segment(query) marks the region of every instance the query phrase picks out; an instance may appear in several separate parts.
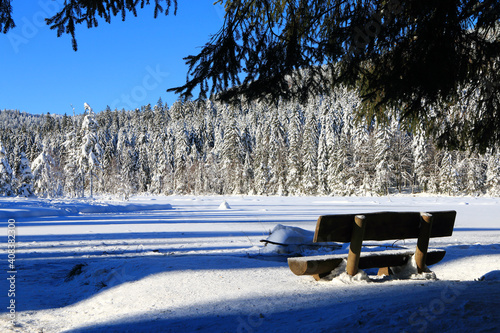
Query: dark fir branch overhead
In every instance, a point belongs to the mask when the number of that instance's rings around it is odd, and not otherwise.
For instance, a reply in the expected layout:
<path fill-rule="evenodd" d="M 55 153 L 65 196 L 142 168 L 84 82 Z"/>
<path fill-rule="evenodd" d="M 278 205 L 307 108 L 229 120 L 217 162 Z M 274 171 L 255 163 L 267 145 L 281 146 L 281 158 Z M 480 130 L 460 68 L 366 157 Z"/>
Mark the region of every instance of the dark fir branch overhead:
<path fill-rule="evenodd" d="M 212 36 L 199 53 L 185 58 L 189 68 L 185 85 L 170 89 L 186 99 L 194 96 L 203 99 L 213 95 L 225 102 L 262 99 L 275 102 L 280 99 L 297 99 L 303 102 L 311 95 L 324 94 L 341 85 L 358 88 L 363 98 L 358 117 L 371 122 L 374 117 L 383 122 L 391 113 L 397 113 L 411 130 L 423 122 L 428 133 L 434 135 L 440 145 L 450 148 L 485 150 L 500 142 L 500 71 L 499 67 L 500 43 L 500 3 L 496 0 L 361 0 L 357 1 L 335 0 L 218 0 L 226 9 L 224 22 L 219 32 Z M 136 9 L 151 2 L 142 0 L 67 0 L 62 10 L 46 21 L 60 35 L 64 33 L 71 34 L 76 49 L 75 29 L 78 24 L 85 23 L 90 27 L 98 26 L 98 17 L 110 22 L 112 16 L 121 15 L 123 20 L 127 12 L 136 15 Z M 9 0 L 0 0 L 0 27 L 4 33 L 14 26 Z M 177 1 L 154 0 L 155 16 L 172 8 L 177 9 Z M 459 102 L 463 105 L 470 101 L 471 107 L 451 108 Z"/>

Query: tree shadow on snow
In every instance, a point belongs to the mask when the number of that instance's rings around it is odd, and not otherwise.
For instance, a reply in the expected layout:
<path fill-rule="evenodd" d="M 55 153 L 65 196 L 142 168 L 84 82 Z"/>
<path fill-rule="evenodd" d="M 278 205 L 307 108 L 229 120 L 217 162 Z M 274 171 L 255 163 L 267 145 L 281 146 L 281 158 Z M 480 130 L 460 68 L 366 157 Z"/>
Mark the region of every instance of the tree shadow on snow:
<path fill-rule="evenodd" d="M 447 331 L 458 327 L 463 331 L 474 331 L 479 329 L 495 331 L 499 318 L 496 311 L 498 303 L 497 298 L 488 296 L 500 296 L 499 283 L 467 282 L 453 282 L 439 281 L 422 286 L 421 282 L 413 280 L 413 284 L 390 284 L 381 292 L 379 285 L 372 287 L 346 286 L 335 289 L 327 288 L 296 294 L 290 293 L 228 300 L 182 308 L 165 309 L 128 318 L 119 321 L 87 326 L 67 331 L 72 333 L 121 332 L 192 332 L 196 331 L 211 332 L 308 332 L 312 331 L 333 332 L 373 331 L 378 330 L 397 332 L 404 331 Z"/>
<path fill-rule="evenodd" d="M 169 253 L 162 253 L 124 257 L 103 256 L 88 258 L 74 258 L 75 253 L 63 253 L 59 256 L 46 256 L 42 258 L 33 257 L 17 261 L 16 287 L 16 311 L 34 311 L 68 306 L 92 297 L 101 292 L 125 283 L 137 281 L 155 274 L 172 274 L 183 271 L 202 271 L 248 269 L 253 269 L 269 267 L 283 267 L 287 265 L 285 257 L 262 256 L 262 260 L 252 260 L 260 257 L 240 254 L 183 254 L 183 250 L 203 250 L 203 248 L 193 248 L 178 249 L 175 254 Z M 9 274 L 4 271 L 0 275 L 0 290 L 9 290 Z M 0 294 L 0 304 L 8 304 L 7 292 Z M 79 272 L 71 276 L 71 272 L 79 266 Z M 206 247 L 211 250 L 225 249 L 221 247 Z M 8 310 L 5 306 L 0 312 L 5 314 Z M 57 251 L 51 255 L 58 255 Z"/>

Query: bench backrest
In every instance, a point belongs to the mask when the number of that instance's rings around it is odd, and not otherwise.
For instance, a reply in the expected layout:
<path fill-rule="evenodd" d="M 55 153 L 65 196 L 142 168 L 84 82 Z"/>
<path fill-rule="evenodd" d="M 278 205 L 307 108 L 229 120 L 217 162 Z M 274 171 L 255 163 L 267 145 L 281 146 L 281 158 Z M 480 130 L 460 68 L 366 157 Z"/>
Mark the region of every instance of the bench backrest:
<path fill-rule="evenodd" d="M 421 214 L 418 212 L 376 212 L 378 213 L 329 215 L 319 217 L 317 223 L 314 242 L 341 242 L 346 243 L 351 241 L 351 237 L 355 215 L 364 215 L 366 226 L 363 240 L 378 240 L 376 241 L 399 239 L 418 238 L 421 219 Z M 456 215 L 456 211 L 440 211 L 438 212 L 426 212 L 433 215 L 433 219 L 430 237 L 444 237 L 452 235 Z"/>

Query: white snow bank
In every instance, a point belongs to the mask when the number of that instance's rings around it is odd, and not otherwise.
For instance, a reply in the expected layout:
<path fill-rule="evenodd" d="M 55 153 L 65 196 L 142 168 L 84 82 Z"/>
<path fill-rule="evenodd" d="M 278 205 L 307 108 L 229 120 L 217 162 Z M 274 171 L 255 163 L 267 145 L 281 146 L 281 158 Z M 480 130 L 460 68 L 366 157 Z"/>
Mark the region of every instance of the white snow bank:
<path fill-rule="evenodd" d="M 145 202 L 143 203 L 117 202 L 90 200 L 56 200 L 46 199 L 2 198 L 0 201 L 0 219 L 14 219 L 31 217 L 54 216 L 66 216 L 84 213 L 113 213 L 128 212 L 150 210 L 165 210 L 172 209 L 172 205 L 165 203 L 153 204 Z"/>
<path fill-rule="evenodd" d="M 27 208 L 18 207 L 14 208 L 0 208 L 0 219 L 6 220 L 9 219 L 13 219 L 27 217 L 33 217 L 54 216 L 61 216 L 68 215 L 67 211 L 61 209 L 40 207 L 36 208 Z"/>

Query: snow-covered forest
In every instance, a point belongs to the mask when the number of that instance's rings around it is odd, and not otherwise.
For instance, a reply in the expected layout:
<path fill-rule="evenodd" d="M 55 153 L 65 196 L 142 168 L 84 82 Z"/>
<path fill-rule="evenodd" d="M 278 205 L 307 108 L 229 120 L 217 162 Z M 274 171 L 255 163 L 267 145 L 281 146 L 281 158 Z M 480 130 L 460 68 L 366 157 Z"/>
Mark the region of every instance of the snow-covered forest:
<path fill-rule="evenodd" d="M 83 115 L 31 115 L 11 110 L 0 111 L 0 196 L 35 194 L 44 197 L 68 196 L 73 197 L 89 196 L 93 193 L 112 194 L 127 197 L 135 193 L 168 194 L 246 194 L 269 195 L 383 195 L 397 192 L 454 195 L 500 195 L 500 155 L 498 150 L 482 154 L 465 151 L 447 151 L 439 149 L 422 133 L 413 135 L 403 129 L 396 118 L 386 124 L 358 125 L 354 120 L 359 101 L 355 93 L 345 90 L 338 90 L 330 95 L 311 99 L 306 106 L 290 102 L 280 102 L 274 105 L 257 102 L 237 107 L 208 101 L 201 106 L 192 102 L 176 103 L 169 107 L 159 100 L 155 106 L 148 105 L 133 111 L 106 110 L 95 114 L 87 103 L 80 111 Z"/>

